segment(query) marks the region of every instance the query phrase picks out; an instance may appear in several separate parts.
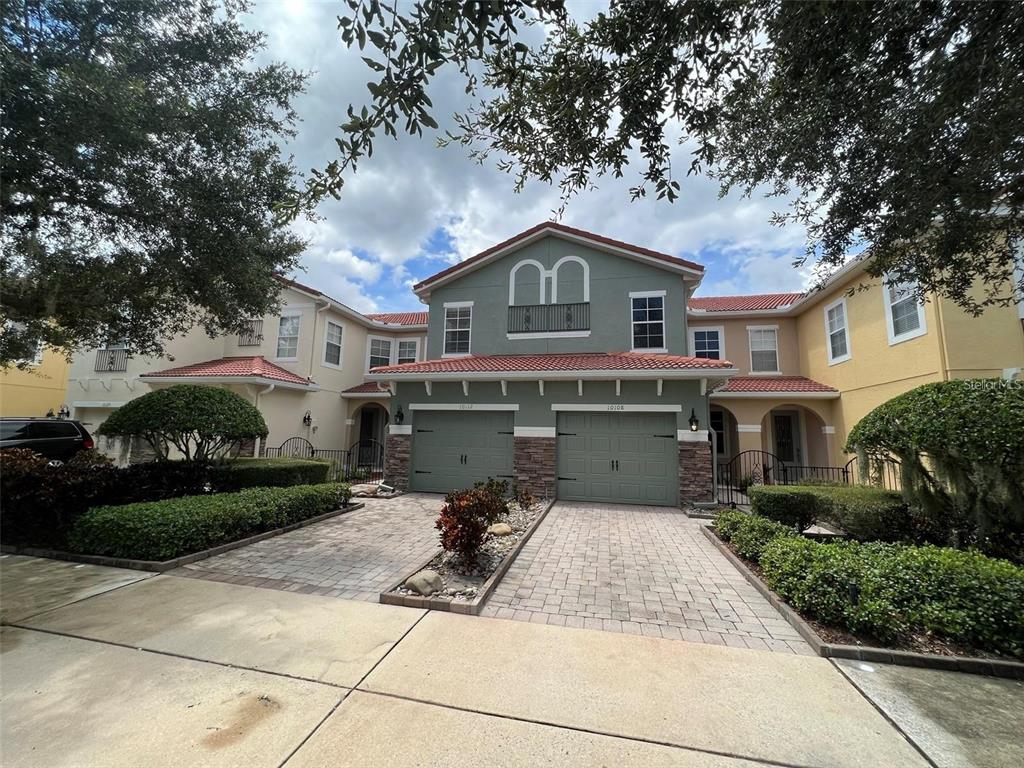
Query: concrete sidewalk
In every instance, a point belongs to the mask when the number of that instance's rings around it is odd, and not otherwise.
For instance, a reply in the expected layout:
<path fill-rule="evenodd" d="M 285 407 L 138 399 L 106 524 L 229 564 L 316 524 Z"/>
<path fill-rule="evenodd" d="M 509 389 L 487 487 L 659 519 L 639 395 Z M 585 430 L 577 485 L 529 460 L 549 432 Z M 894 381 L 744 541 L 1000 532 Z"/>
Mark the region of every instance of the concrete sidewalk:
<path fill-rule="evenodd" d="M 15 621 L 1 631 L 0 762 L 5 766 L 345 766 L 481 766 L 635 765 L 695 768 L 928 766 L 918 750 L 828 660 L 586 630 L 423 611 L 159 575 Z"/>

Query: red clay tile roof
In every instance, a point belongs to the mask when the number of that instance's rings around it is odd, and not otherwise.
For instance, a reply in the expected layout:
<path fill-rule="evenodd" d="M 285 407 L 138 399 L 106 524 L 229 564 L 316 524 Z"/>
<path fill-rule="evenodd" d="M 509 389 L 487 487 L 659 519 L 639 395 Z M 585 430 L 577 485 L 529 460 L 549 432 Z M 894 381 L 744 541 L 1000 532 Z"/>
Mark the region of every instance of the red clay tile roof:
<path fill-rule="evenodd" d="M 421 312 L 400 312 L 380 313 L 366 314 L 367 318 L 380 322 L 399 325 L 423 325 L 427 324 L 428 318 L 428 312 L 423 311 Z"/>
<path fill-rule="evenodd" d="M 561 372 L 602 370 L 638 370 L 731 369 L 733 364 L 728 361 L 659 354 L 635 353 L 572 353 L 564 354 L 473 355 L 464 357 L 440 359 L 390 366 L 384 366 L 371 369 L 371 374 L 460 373 L 483 372 Z"/>
<path fill-rule="evenodd" d="M 802 291 L 801 292 L 780 293 L 734 296 L 694 297 L 690 299 L 688 309 L 712 312 L 739 311 L 751 311 L 777 309 L 793 303 L 805 295 Z"/>
<path fill-rule="evenodd" d="M 421 281 L 412 287 L 416 291 L 450 274 L 487 257 L 537 233 L 546 228 L 572 235 L 660 260 L 676 265 L 703 272 L 705 267 L 697 263 L 606 237 L 559 223 L 547 221 L 537 225 L 489 248 L 459 263 L 445 269 Z"/>
<path fill-rule="evenodd" d="M 377 382 L 365 382 L 342 391 L 342 394 L 361 394 L 368 393 L 384 395 L 389 395 L 390 393 L 385 389 L 381 389 Z"/>
<path fill-rule="evenodd" d="M 208 377 L 212 378 L 231 377 L 252 377 L 265 379 L 272 382 L 277 381 L 308 385 L 310 381 L 266 360 L 261 356 L 248 356 L 244 357 L 228 357 L 142 374 L 140 378 L 153 377 Z"/>
<path fill-rule="evenodd" d="M 835 388 L 820 383 L 804 377 L 778 376 L 768 377 L 746 376 L 732 377 L 723 385 L 715 390 L 715 394 L 741 393 L 748 392 L 775 392 L 784 393 L 817 392 L 838 392 Z"/>

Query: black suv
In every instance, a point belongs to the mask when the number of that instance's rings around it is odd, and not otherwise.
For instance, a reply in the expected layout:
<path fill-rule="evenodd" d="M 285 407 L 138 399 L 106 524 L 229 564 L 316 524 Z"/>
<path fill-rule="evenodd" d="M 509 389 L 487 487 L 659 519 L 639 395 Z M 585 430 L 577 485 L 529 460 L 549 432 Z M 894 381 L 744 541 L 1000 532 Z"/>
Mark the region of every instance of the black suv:
<path fill-rule="evenodd" d="M 52 460 L 66 461 L 80 451 L 94 447 L 94 441 L 81 422 L 51 418 L 31 418 L 1 417 L 0 422 L 0 448 L 25 448 L 33 450 Z"/>

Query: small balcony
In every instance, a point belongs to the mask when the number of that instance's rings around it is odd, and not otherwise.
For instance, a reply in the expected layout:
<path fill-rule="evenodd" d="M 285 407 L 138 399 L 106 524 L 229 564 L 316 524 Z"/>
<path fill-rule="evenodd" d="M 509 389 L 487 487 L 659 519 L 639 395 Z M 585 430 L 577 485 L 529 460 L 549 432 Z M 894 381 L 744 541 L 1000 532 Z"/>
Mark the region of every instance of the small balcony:
<path fill-rule="evenodd" d="M 558 333 L 590 331 L 590 306 L 589 302 L 557 304 L 509 306 L 508 311 L 508 334 Z"/>
<path fill-rule="evenodd" d="M 263 318 L 253 319 L 245 320 L 243 324 L 243 330 L 239 333 L 238 340 L 238 346 L 242 347 L 261 346 L 263 339 Z"/>
<path fill-rule="evenodd" d="M 127 370 L 128 354 L 128 350 L 124 349 L 103 349 L 97 351 L 95 363 L 94 371 L 99 372 L 123 372 Z"/>

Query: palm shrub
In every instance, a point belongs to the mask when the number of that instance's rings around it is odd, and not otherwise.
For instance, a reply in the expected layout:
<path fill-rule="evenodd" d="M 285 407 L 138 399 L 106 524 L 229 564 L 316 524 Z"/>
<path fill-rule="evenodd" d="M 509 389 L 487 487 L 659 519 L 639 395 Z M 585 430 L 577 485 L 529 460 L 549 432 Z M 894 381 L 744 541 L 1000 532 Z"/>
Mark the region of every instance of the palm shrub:
<path fill-rule="evenodd" d="M 996 379 L 979 379 L 929 383 L 894 398 L 871 411 L 850 432 L 845 450 L 858 453 L 863 476 L 869 476 L 879 463 L 895 456 L 900 462 L 904 495 L 908 502 L 919 507 L 925 515 L 949 531 L 949 543 L 958 546 L 975 546 L 991 554 L 1024 562 L 1024 384 Z"/>
<path fill-rule="evenodd" d="M 230 449 L 245 440 L 267 437 L 268 429 L 260 411 L 241 396 L 227 389 L 196 385 L 182 384 L 152 391 L 123 405 L 113 412 L 97 431 L 101 435 L 121 437 L 139 436 L 151 445 L 159 460 L 168 460 L 171 447 L 176 448 L 186 463 L 205 463 L 224 456 Z"/>

